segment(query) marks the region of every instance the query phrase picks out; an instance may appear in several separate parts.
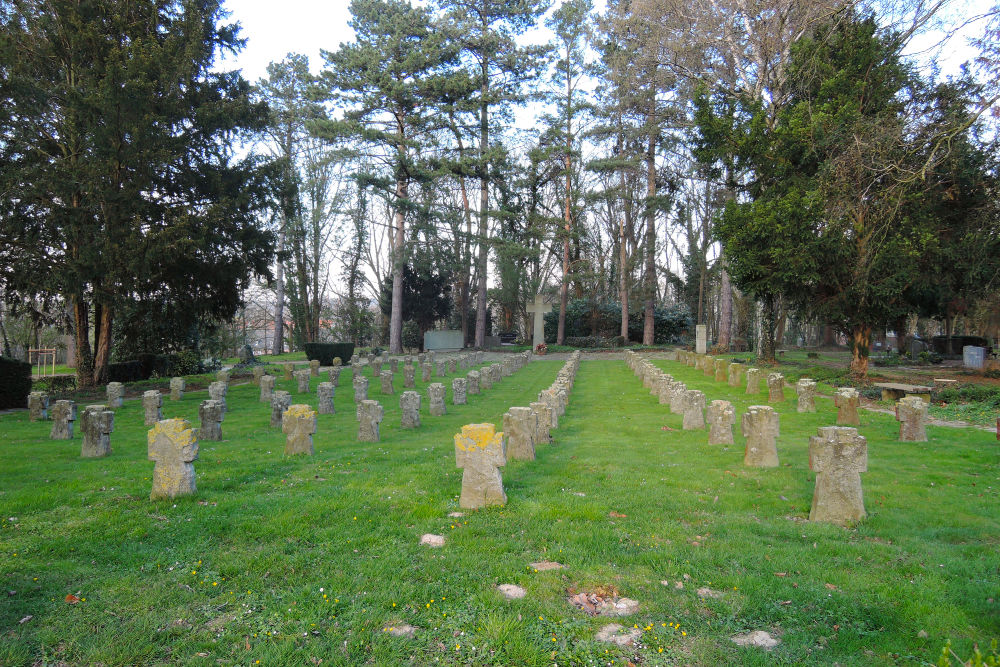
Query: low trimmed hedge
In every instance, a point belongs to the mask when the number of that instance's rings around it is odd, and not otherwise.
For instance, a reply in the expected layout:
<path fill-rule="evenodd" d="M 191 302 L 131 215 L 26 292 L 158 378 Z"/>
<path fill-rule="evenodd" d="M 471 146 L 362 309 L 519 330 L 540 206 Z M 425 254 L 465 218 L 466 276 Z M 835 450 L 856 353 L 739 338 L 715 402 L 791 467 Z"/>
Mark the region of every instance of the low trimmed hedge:
<path fill-rule="evenodd" d="M 332 366 L 334 358 L 339 357 L 344 365 L 348 364 L 354 352 L 354 343 L 305 343 L 303 346 L 307 360 L 319 360 L 322 366 Z"/>
<path fill-rule="evenodd" d="M 27 406 L 27 398 L 32 388 L 31 371 L 32 367 L 29 363 L 0 356 L 0 409 L 23 408 Z"/>

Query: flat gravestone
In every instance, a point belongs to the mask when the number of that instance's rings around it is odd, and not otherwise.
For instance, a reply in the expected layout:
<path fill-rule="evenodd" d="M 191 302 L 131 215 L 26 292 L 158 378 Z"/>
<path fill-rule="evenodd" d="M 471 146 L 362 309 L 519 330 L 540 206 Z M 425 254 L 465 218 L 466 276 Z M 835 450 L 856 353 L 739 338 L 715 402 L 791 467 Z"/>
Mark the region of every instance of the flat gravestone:
<path fill-rule="evenodd" d="M 420 417 L 421 395 L 415 391 L 404 391 L 401 395 L 400 399 L 401 415 L 401 428 L 417 428 L 421 426 Z"/>
<path fill-rule="evenodd" d="M 290 406 L 282 415 L 282 431 L 286 434 L 285 455 L 288 456 L 301 454 L 310 455 L 314 454 L 313 435 L 317 429 L 317 414 L 309 405 L 298 404 Z"/>
<path fill-rule="evenodd" d="M 848 387 L 846 388 L 840 388 L 836 391 L 834 401 L 835 406 L 838 410 L 836 421 L 837 425 L 850 426 L 859 426 L 860 422 L 858 413 L 858 409 L 860 404 L 860 394 L 856 389 Z"/>
<path fill-rule="evenodd" d="M 197 460 L 199 448 L 197 435 L 185 419 L 168 419 L 156 423 L 148 433 L 148 459 L 154 461 L 153 481 L 150 500 L 171 499 L 181 496 L 190 495 L 196 493 L 195 476 L 193 461 Z"/>
<path fill-rule="evenodd" d="M 467 404 L 467 382 L 466 378 L 455 378 L 452 382 L 452 387 L 453 405 L 463 405 Z"/>
<path fill-rule="evenodd" d="M 260 391 L 259 402 L 270 403 L 276 382 L 276 378 L 274 376 L 266 375 L 261 377 L 260 382 Z"/>
<path fill-rule="evenodd" d="M 774 409 L 768 406 L 750 406 L 742 417 L 742 433 L 746 440 L 744 464 L 750 467 L 775 467 L 779 465 L 776 443 L 779 432 L 779 415 Z"/>
<path fill-rule="evenodd" d="M 209 441 L 218 441 L 222 440 L 222 432 L 221 425 L 224 418 L 225 411 L 220 401 L 210 399 L 202 402 L 199 407 L 200 428 L 198 433 L 199 439 Z"/>
<path fill-rule="evenodd" d="M 57 400 L 52 409 L 53 424 L 50 433 L 50 438 L 57 440 L 67 440 L 73 438 L 74 423 L 77 418 L 77 406 L 72 400 Z"/>
<path fill-rule="evenodd" d="M 319 414 L 335 414 L 334 400 L 335 390 L 334 384 L 330 382 L 322 382 L 317 384 L 317 410 Z"/>
<path fill-rule="evenodd" d="M 496 505 L 505 505 L 507 501 L 503 486 L 499 468 L 506 465 L 506 453 L 503 433 L 496 433 L 494 424 L 469 424 L 462 427 L 462 432 L 454 437 L 457 468 L 463 469 L 462 489 L 459 503 L 461 508 L 472 509 Z"/>
<path fill-rule="evenodd" d="M 734 444 L 733 429 L 736 420 L 734 408 L 730 402 L 723 400 L 713 400 L 707 410 L 707 419 L 709 426 L 709 444 Z"/>
<path fill-rule="evenodd" d="M 429 407 L 429 411 L 432 416 L 442 416 L 446 414 L 445 397 L 445 386 L 441 383 L 433 383 L 428 385 Z"/>
<path fill-rule="evenodd" d="M 867 440 L 858 434 L 856 428 L 833 426 L 818 428 L 818 435 L 810 438 L 809 451 L 809 467 L 816 475 L 815 488 L 809 519 L 813 521 L 830 522 L 842 525 L 863 519 L 866 515 L 864 507 L 860 473 L 867 471 Z"/>
<path fill-rule="evenodd" d="M 181 400 L 186 388 L 186 380 L 182 377 L 175 377 L 170 380 L 170 399 L 176 401 Z"/>
<path fill-rule="evenodd" d="M 270 424 L 271 428 L 282 428 L 283 413 L 291 406 L 291 395 L 288 391 L 277 390 L 272 393 L 271 404 L 271 417 Z"/>
<path fill-rule="evenodd" d="M 104 457 L 111 453 L 110 436 L 114 426 L 114 412 L 110 410 L 104 405 L 89 405 L 84 410 L 80 420 L 83 433 L 83 441 L 81 449 L 81 457 L 86 458 Z"/>
<path fill-rule="evenodd" d="M 535 447 L 534 436 L 537 430 L 536 422 L 537 416 L 529 407 L 512 407 L 503 415 L 503 425 L 507 440 L 507 458 L 515 460 L 535 460 Z"/>
<path fill-rule="evenodd" d="M 162 397 L 159 391 L 156 390 L 144 391 L 142 401 L 144 412 L 144 422 L 145 426 L 149 427 L 154 425 L 162 419 L 162 413 L 161 409 L 162 403 Z"/>
<path fill-rule="evenodd" d="M 382 406 L 378 402 L 371 400 L 364 400 L 359 404 L 358 409 L 359 427 L 357 439 L 361 442 L 379 442 L 380 438 L 379 426 L 384 416 L 384 411 Z"/>
<path fill-rule="evenodd" d="M 111 382 L 106 385 L 107 407 L 111 409 L 122 407 L 124 394 L 124 385 L 120 382 Z"/>

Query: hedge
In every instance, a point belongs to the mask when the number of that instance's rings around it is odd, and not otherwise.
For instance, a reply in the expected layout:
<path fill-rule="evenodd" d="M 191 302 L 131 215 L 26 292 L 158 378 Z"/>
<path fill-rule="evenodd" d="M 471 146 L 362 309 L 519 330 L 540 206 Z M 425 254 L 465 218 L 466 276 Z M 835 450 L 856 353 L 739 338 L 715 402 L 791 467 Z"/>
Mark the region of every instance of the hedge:
<path fill-rule="evenodd" d="M 322 366 L 331 366 L 335 357 L 339 357 L 344 365 L 348 364 L 354 352 L 354 343 L 305 343 L 303 347 L 308 360 L 319 360 Z"/>
<path fill-rule="evenodd" d="M 31 378 L 32 368 L 29 363 L 0 356 L 0 409 L 23 408 L 27 406 L 27 398 L 31 390 L 32 382 Z"/>

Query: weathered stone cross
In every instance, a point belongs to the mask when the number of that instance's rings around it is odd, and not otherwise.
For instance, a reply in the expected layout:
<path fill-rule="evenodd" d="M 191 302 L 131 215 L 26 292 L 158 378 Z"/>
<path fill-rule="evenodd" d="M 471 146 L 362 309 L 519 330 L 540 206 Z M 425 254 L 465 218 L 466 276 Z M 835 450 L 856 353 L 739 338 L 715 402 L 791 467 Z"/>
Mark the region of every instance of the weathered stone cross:
<path fill-rule="evenodd" d="M 544 314 L 550 310 L 551 306 L 545 303 L 542 295 L 537 295 L 533 303 L 527 306 L 526 311 L 534 315 L 532 346 L 534 347 L 544 342 Z"/>

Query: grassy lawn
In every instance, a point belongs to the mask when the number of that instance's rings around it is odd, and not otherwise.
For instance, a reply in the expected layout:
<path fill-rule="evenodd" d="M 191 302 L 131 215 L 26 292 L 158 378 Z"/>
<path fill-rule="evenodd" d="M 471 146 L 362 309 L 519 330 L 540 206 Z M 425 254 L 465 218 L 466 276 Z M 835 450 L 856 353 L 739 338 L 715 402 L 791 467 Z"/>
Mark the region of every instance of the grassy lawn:
<path fill-rule="evenodd" d="M 25 413 L 0 416 L 0 578 L 7 593 L 0 608 L 0 665 L 65 664 L 142 665 L 432 664 L 534 665 L 571 664 L 723 664 L 910 665 L 936 661 L 947 638 L 962 657 L 1000 635 L 1000 453 L 991 433 L 928 427 L 929 443 L 897 443 L 897 425 L 890 416 L 863 412 L 861 432 L 869 438 L 869 471 L 862 476 L 869 518 L 851 529 L 807 522 L 815 478 L 808 469 L 808 437 L 835 420 L 831 400 L 818 399 L 819 414 L 797 415 L 791 389 L 781 411 L 780 468 L 765 470 L 743 468 L 741 436 L 733 447 L 707 446 L 707 431 L 681 431 L 681 418 L 659 405 L 622 361 L 583 361 L 566 415 L 534 462 L 511 462 L 502 470 L 509 505 L 453 518 L 461 485 L 452 438 L 464 423 L 500 420 L 507 407 L 526 404 L 551 383 L 563 362 L 538 359 L 463 407 L 450 405 L 444 417 L 429 416 L 424 384 L 421 429 L 400 430 L 399 392 L 385 399 L 381 443 L 357 443 L 350 368 L 342 372 L 335 415 L 320 415 L 314 457 L 284 458 L 284 436 L 268 427 L 269 411 L 250 384 L 232 386 L 221 442 L 203 442 L 197 469 L 198 494 L 175 502 L 149 502 L 151 472 L 139 400 L 118 409 L 110 458 L 81 460 L 79 427 L 74 441 L 48 441 L 49 424 L 30 424 Z M 566 603 L 567 594 L 603 588 L 640 601 L 639 612 L 617 622 L 643 630 L 639 646 L 623 649 L 594 641 L 596 630 L 615 619 L 588 617 Z M 680 363 L 657 363 L 711 400 L 726 397 L 741 412 L 751 400 Z M 756 628 L 781 637 L 781 645 L 769 651 L 734 646 L 729 637 Z M 164 414 L 193 420 L 206 392 L 189 392 L 180 403 L 164 398 Z M 506 582 L 526 588 L 525 599 L 506 602 L 494 588 Z M 417 544 L 423 532 L 446 535 L 446 546 L 434 550 Z M 417 627 L 415 638 L 394 637 L 384 630 L 405 623 Z M 558 560 L 566 569 L 534 573 L 529 562 Z M 293 391 L 293 402 L 316 403 L 279 378 L 278 388 Z M 369 397 L 380 400 L 379 383 L 371 382 Z M 698 595 L 703 586 L 721 594 L 718 598 Z"/>

